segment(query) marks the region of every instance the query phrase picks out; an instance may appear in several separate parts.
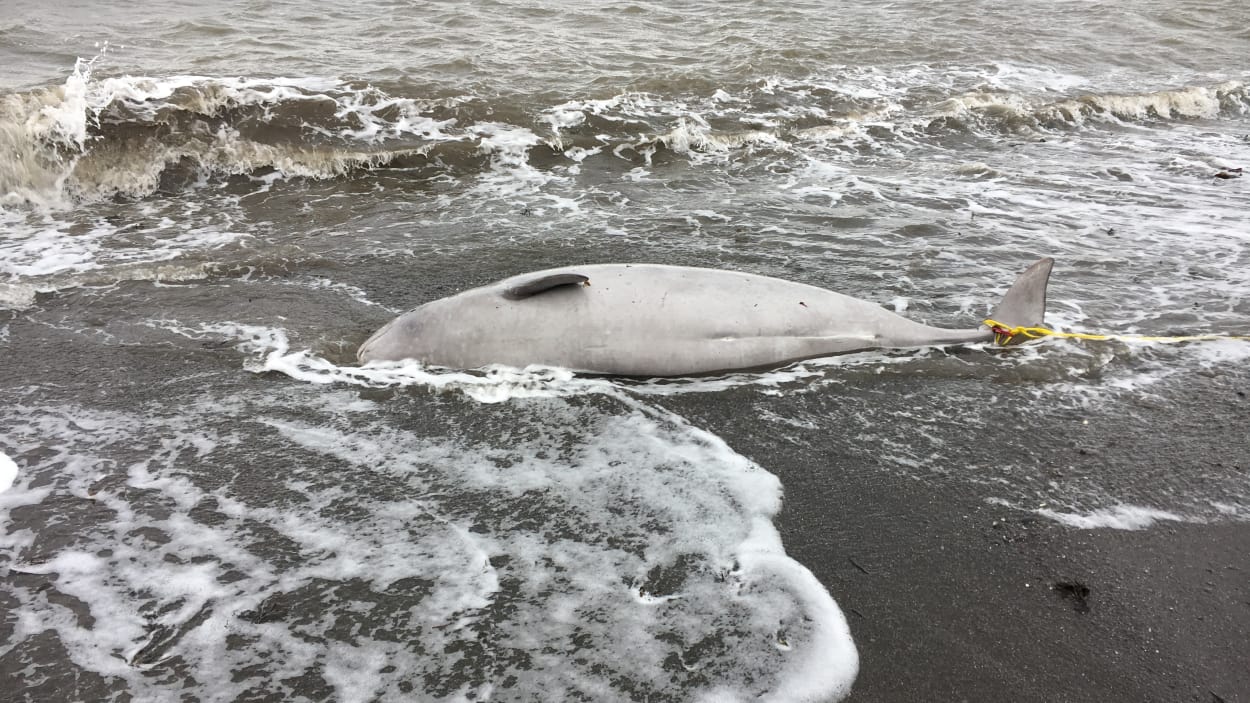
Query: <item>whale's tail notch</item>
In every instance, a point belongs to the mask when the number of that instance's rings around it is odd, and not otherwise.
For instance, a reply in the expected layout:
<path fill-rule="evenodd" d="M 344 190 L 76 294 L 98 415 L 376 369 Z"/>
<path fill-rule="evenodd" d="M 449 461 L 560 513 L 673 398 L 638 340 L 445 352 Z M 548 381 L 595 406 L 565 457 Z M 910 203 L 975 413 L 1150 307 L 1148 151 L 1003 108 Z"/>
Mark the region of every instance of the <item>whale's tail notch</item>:
<path fill-rule="evenodd" d="M 1054 259 L 1047 257 L 1039 260 L 1023 271 L 993 311 L 991 319 L 997 323 L 1011 327 L 1039 327 L 1043 325 L 1046 305 L 1046 291 Z M 1026 341 L 1027 337 L 1023 335 L 1010 336 L 1003 344 L 1007 345 Z"/>

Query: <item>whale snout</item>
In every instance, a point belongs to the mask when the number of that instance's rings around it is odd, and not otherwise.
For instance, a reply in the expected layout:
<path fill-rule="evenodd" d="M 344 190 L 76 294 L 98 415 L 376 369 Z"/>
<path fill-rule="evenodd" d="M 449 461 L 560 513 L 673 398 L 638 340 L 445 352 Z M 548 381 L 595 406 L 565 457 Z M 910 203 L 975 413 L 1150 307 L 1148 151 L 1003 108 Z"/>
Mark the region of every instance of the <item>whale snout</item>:
<path fill-rule="evenodd" d="M 388 346 L 387 339 L 388 335 L 399 320 L 397 317 L 386 324 L 375 332 L 357 349 L 357 361 L 362 364 L 377 360 L 386 360 L 390 358 L 385 355 L 385 351 Z"/>

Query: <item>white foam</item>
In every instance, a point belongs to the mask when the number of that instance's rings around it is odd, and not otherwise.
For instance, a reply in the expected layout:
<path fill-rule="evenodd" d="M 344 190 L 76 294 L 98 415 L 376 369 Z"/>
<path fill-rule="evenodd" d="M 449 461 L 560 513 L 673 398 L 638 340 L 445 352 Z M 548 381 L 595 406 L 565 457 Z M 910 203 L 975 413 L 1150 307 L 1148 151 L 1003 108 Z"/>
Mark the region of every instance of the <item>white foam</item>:
<path fill-rule="evenodd" d="M 479 140 L 478 147 L 480 152 L 490 155 L 490 169 L 480 176 L 472 191 L 476 196 L 484 195 L 491 199 L 499 198 L 507 202 L 523 202 L 526 196 L 536 196 L 541 200 L 547 200 L 555 209 L 576 214 L 580 209 L 579 198 L 559 196 L 545 191 L 545 186 L 565 180 L 553 172 L 536 169 L 529 161 L 529 150 L 544 141 L 528 128 L 502 123 L 477 123 L 471 129 Z M 545 208 L 535 207 L 534 214 L 545 215 Z"/>
<path fill-rule="evenodd" d="M 1001 90 L 1020 92 L 1039 90 L 1064 94 L 1070 93 L 1079 88 L 1085 88 L 1091 84 L 1087 77 L 1062 71 L 1052 66 L 1022 64 L 1010 62 L 997 62 L 994 66 L 994 72 L 983 79 L 986 84 Z"/>
<path fill-rule="evenodd" d="M 496 366 L 474 373 L 428 367 L 413 361 L 391 362 L 372 362 L 363 366 L 339 366 L 307 350 L 292 351 L 287 332 L 280 328 L 231 323 L 225 323 L 187 327 L 171 320 L 151 320 L 147 324 L 195 339 L 232 339 L 238 341 L 237 348 L 249 356 L 244 367 L 256 373 L 278 372 L 297 380 L 318 385 L 341 384 L 375 388 L 421 386 L 442 391 L 458 391 L 480 402 L 497 403 L 519 398 L 550 397 L 611 391 L 613 387 L 608 380 L 580 378 L 568 370 L 551 367 L 534 366 L 524 369 Z"/>
<path fill-rule="evenodd" d="M 697 115 L 692 114 L 681 117 L 670 131 L 658 137 L 658 141 L 675 152 L 689 156 L 697 162 L 699 154 L 723 154 L 733 149 L 751 145 L 767 145 L 775 148 L 782 147 L 782 143 L 774 133 L 763 130 L 754 130 L 726 133 L 719 133 L 713 130 L 704 119 Z"/>
<path fill-rule="evenodd" d="M 475 401 L 491 404 L 530 398 L 554 398 L 587 395 L 634 396 L 640 397 L 722 392 L 731 388 L 756 387 L 767 393 L 778 393 L 786 387 L 815 388 L 835 378 L 839 369 L 878 368 L 912 363 L 915 358 L 907 355 L 889 355 L 873 351 L 814 359 L 770 371 L 727 373 L 721 376 L 659 378 L 640 381 L 581 376 L 567 369 L 537 365 L 519 368 L 496 365 L 470 372 L 427 366 L 413 360 L 373 362 L 360 366 L 338 365 L 306 349 L 293 350 L 286 329 L 235 323 L 221 323 L 189 327 L 172 320 L 149 320 L 146 324 L 197 340 L 226 338 L 237 342 L 236 347 L 247 356 L 242 366 L 255 373 L 276 372 L 313 385 L 343 385 L 370 388 L 397 387 L 422 387 L 437 391 L 462 393 Z"/>
<path fill-rule="evenodd" d="M 331 645 L 325 668 L 325 678 L 334 686 L 336 693 L 335 700 L 350 703 L 378 700 L 379 684 L 384 678 L 380 671 L 389 663 L 386 653 L 375 648 L 368 649 L 343 645 Z"/>
<path fill-rule="evenodd" d="M 0 451 L 0 493 L 6 491 L 12 487 L 17 478 L 19 470 L 16 464 L 8 455 Z"/>
<path fill-rule="evenodd" d="M 1158 509 L 1127 504 L 1119 504 L 1110 507 L 1096 510 L 1086 513 L 1065 513 L 1046 508 L 1035 510 L 1038 514 L 1071 527 L 1082 529 L 1094 529 L 1105 528 L 1127 530 L 1139 530 L 1148 528 L 1160 521 L 1173 521 L 1177 522 L 1194 521 L 1174 513 Z"/>
<path fill-rule="evenodd" d="M 131 215 L 123 219 L 96 217 L 90 214 L 0 211 L 0 307 L 29 308 L 36 294 L 85 286 L 107 286 L 123 280 L 183 281 L 207 278 L 214 254 L 252 236 L 232 226 L 234 213 L 228 202 L 213 203 L 212 213 L 204 213 L 204 204 L 191 201 L 173 201 L 164 205 L 150 202 L 135 205 Z"/>
<path fill-rule="evenodd" d="M 17 157 L 0 162 L 0 207 L 31 203 L 49 209 L 70 209 L 76 201 L 96 201 L 119 195 L 142 197 L 155 192 L 165 167 L 185 157 L 193 158 L 205 173 L 244 174 L 271 167 L 281 175 L 314 178 L 336 177 L 352 169 L 374 167 L 404 154 L 423 153 L 435 143 L 469 138 L 455 128 L 454 119 L 437 120 L 426 115 L 435 102 L 391 96 L 373 86 L 358 87 L 335 79 L 218 77 L 181 75 L 167 77 L 119 76 L 93 80 L 92 69 L 97 59 L 79 60 L 62 87 L 0 97 L 0 149 Z M 89 136 L 109 110 L 123 110 L 135 124 L 165 122 L 164 112 L 213 117 L 251 106 L 268 109 L 300 103 L 329 103 L 335 106 L 335 118 L 341 126 L 303 124 L 310 137 L 323 136 L 338 140 L 339 146 L 287 144 L 265 144 L 245 138 L 228 121 L 192 140 L 138 141 L 120 151 L 106 141 L 96 145 Z M 391 141 L 419 137 L 420 146 L 389 150 L 377 148 Z"/>
<path fill-rule="evenodd" d="M 294 386 L 294 396 L 278 392 L 241 401 L 204 398 L 178 405 L 178 414 L 140 407 L 131 414 L 33 406 L 5 408 L 12 441 L 51 448 L 29 471 L 50 484 L 39 491 L 14 488 L 24 503 L 46 511 L 89 500 L 111 517 L 71 533 L 72 540 L 37 562 L 16 563 L 17 572 L 46 575 L 53 588 L 84 603 L 94 621 L 89 625 L 37 589 L 5 586 L 18 602 L 13 644 L 50 631 L 62 642 L 75 666 L 120 680 L 138 698 L 162 698 L 169 685 L 153 673 L 178 660 L 196 672 L 190 692 L 235 698 L 260 681 L 273 686 L 315 667 L 343 700 L 397 697 L 406 681 L 445 679 L 453 669 L 468 678 L 448 695 L 488 696 L 506 681 L 514 693 L 561 696 L 596 690 L 600 699 L 625 698 L 618 680 L 643 690 L 669 691 L 673 674 L 660 665 L 676 657 L 710 683 L 684 688 L 692 699 L 827 700 L 845 695 L 856 672 L 856 652 L 840 610 L 812 574 L 785 555 L 772 521 L 781 505 L 778 479 L 680 417 L 625 398 L 598 409 L 554 397 L 502 408 L 481 418 L 507 429 L 468 438 L 456 427 L 412 429 L 410 419 L 370 420 L 355 393 Z M 454 651 L 480 642 L 497 653 L 487 670 L 461 669 Z M 3 521 L 0 549 L 30 548 L 32 535 Z M 280 467 L 267 465 L 251 443 L 260 437 L 283 457 Z M 253 418 L 274 432 L 238 434 Z M 395 611 L 389 601 L 408 598 L 411 603 Z"/>
<path fill-rule="evenodd" d="M 758 581 L 775 580 L 801 603 L 800 613 L 818 624 L 803 635 L 818 637 L 817 645 L 797 652 L 790 642 L 790 637 L 798 633 L 778 631 L 773 645 L 788 658 L 794 657 L 778 687 L 764 695 L 761 699 L 781 703 L 800 701 L 838 700 L 848 695 L 858 672 L 859 660 L 845 617 L 828 595 L 823 586 L 810 571 L 783 555 L 778 545 L 778 549 L 764 549 L 741 553 L 740 558 L 744 572 L 751 574 Z"/>
<path fill-rule="evenodd" d="M 39 291 L 34 285 L 18 283 L 0 283 L 0 309 L 4 308 L 21 310 L 33 305 Z"/>
<path fill-rule="evenodd" d="M 1243 339 L 1219 339 L 1192 344 L 1187 347 L 1187 354 L 1192 355 L 1196 362 L 1203 368 L 1216 369 L 1234 364 L 1243 364 L 1250 359 L 1250 330 L 1229 330 L 1242 333 Z"/>
<path fill-rule="evenodd" d="M 1219 501 L 1209 501 L 1210 506 L 1216 510 L 1219 515 L 1223 517 L 1234 518 L 1243 520 L 1250 519 L 1250 506 L 1236 504 Z"/>
<path fill-rule="evenodd" d="M 1246 87 L 1238 82 L 1227 82 L 1216 86 L 1197 86 L 1133 95 L 1104 95 L 1088 96 L 1079 101 L 1066 101 L 1055 105 L 1052 109 L 1070 116 L 1079 116 L 1091 106 L 1099 112 L 1116 118 L 1140 120 L 1154 118 L 1214 118 L 1220 113 L 1223 99 L 1230 95 L 1243 95 Z"/>

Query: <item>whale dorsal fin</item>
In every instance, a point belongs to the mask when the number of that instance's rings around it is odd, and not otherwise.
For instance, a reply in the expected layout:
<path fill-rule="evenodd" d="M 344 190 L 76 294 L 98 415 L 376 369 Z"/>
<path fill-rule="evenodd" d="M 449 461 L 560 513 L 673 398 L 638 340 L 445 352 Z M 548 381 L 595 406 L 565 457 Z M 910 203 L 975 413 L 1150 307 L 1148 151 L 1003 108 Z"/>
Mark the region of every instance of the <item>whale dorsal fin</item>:
<path fill-rule="evenodd" d="M 563 286 L 584 284 L 590 281 L 588 277 L 580 274 L 570 273 L 559 273 L 541 276 L 523 281 L 517 285 L 507 288 L 502 295 L 509 300 L 520 300 Z"/>
<path fill-rule="evenodd" d="M 1005 325 L 1029 327 L 1043 325 L 1046 305 L 1047 286 L 1054 260 L 1050 257 L 1041 259 L 1033 264 L 1022 273 L 992 312 L 992 319 Z M 1003 344 L 1019 343 L 1029 339 L 1024 335 L 1016 335 Z"/>

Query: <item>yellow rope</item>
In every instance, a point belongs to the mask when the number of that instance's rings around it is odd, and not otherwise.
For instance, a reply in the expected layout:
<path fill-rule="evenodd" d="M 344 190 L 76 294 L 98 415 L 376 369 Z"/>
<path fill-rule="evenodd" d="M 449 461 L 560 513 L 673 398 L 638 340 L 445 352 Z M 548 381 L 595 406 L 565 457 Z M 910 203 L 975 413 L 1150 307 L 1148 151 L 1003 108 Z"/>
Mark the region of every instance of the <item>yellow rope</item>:
<path fill-rule="evenodd" d="M 1061 332 L 1038 326 L 1010 326 L 987 318 L 984 322 L 995 333 L 995 343 L 1001 346 L 1006 346 L 1017 336 L 1022 335 L 1028 339 L 1037 339 L 1049 336 L 1064 338 L 1103 341 L 1112 340 L 1154 342 L 1174 342 L 1228 340 L 1250 341 L 1250 336 L 1219 335 L 1215 334 L 1184 336 L 1109 335 L 1074 332 Z"/>

